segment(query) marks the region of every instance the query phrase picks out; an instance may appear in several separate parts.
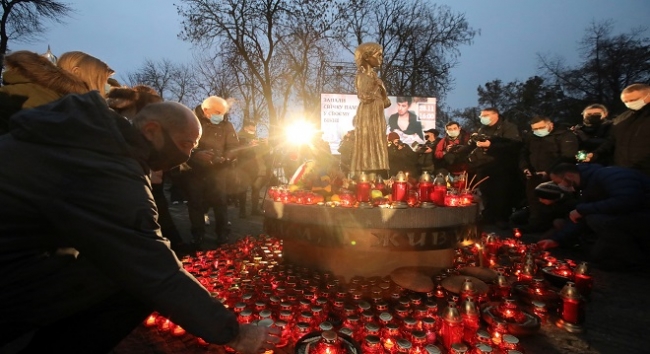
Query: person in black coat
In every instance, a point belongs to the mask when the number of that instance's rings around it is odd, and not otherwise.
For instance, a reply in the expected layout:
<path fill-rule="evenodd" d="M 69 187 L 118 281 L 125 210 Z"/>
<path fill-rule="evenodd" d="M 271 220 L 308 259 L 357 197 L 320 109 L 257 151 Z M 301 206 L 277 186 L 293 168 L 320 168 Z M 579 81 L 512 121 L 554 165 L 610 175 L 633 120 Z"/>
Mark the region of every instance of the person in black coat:
<path fill-rule="evenodd" d="M 389 171 L 390 176 L 395 176 L 400 171 L 404 172 L 415 178 L 419 177 L 418 170 L 418 154 L 412 150 L 409 146 L 401 142 L 397 133 L 392 132 L 387 135 L 388 143 Z"/>
<path fill-rule="evenodd" d="M 504 121 L 496 108 L 486 108 L 481 111 L 481 122 L 482 126 L 473 136 L 470 143 L 475 147 L 469 157 L 469 168 L 477 173 L 476 181 L 489 177 L 479 186 L 484 202 L 484 209 L 482 215 L 484 224 L 496 224 L 501 227 L 508 227 L 508 221 L 516 202 L 515 197 L 519 192 L 517 188 L 521 183 L 517 177 L 517 164 L 521 143 L 521 139 L 518 129 L 514 124 Z"/>
<path fill-rule="evenodd" d="M 633 84 L 624 89 L 621 95 L 621 99 L 629 109 L 614 119 L 609 137 L 605 143 L 588 155 L 586 162 L 593 162 L 600 163 L 601 158 L 613 153 L 613 165 L 637 169 L 650 177 L 650 142 L 648 138 L 650 134 L 650 93 L 650 85 L 644 84 Z"/>
<path fill-rule="evenodd" d="M 607 139 L 612 125 L 612 121 L 608 119 L 608 110 L 603 104 L 591 104 L 584 109 L 582 113 L 583 119 L 583 123 L 570 128 L 577 137 L 579 142 L 579 149 L 588 152 L 594 151 L 604 143 Z M 599 164 L 608 166 L 611 162 L 611 156 L 600 155 L 599 158 Z"/>
<path fill-rule="evenodd" d="M 149 174 L 151 170 L 166 170 L 187 160 L 201 135 L 200 123 L 190 109 L 174 101 L 146 105 L 131 122 L 109 108 L 104 98 L 96 90 L 83 95 L 70 95 L 46 105 L 22 110 L 11 117 L 10 132 L 0 137 L 0 153 L 7 168 L 0 169 L 0 314 L 0 348 L 27 334 L 33 335 L 21 352 L 107 353 L 135 328 L 153 311 L 157 311 L 195 335 L 211 343 L 235 345 L 238 352 L 258 353 L 265 341 L 273 340 L 263 327 L 239 324 L 235 313 L 227 309 L 186 270 L 170 248 L 169 241 L 161 235 Z"/>
<path fill-rule="evenodd" d="M 535 194 L 535 189 L 539 184 L 549 180 L 547 171 L 555 164 L 561 161 L 575 161 L 575 156 L 578 151 L 578 139 L 570 130 L 555 127 L 554 123 L 548 117 L 538 116 L 530 121 L 531 131 L 525 135 L 520 155 L 519 167 L 526 179 L 526 196 L 529 209 L 529 217 L 528 224 L 522 227 L 522 232 L 536 232 L 543 231 L 548 228 L 541 221 L 541 215 L 546 207 Z"/>
<path fill-rule="evenodd" d="M 191 168 L 188 173 L 187 191 L 189 199 L 187 203 L 194 246 L 198 249 L 202 247 L 206 227 L 204 215 L 212 207 L 215 218 L 214 225 L 218 243 L 223 244 L 229 242 L 230 228 L 228 218 L 227 194 L 231 189 L 228 184 L 231 180 L 229 176 L 231 162 L 235 159 L 239 142 L 236 131 L 228 119 L 229 104 L 225 99 L 215 96 L 210 96 L 204 100 L 200 106 L 194 110 L 201 122 L 203 131 L 198 147 L 194 149 L 190 158 L 187 163 Z"/>
<path fill-rule="evenodd" d="M 580 192 L 580 197 L 575 209 L 569 213 L 570 222 L 566 223 L 564 228 L 538 243 L 545 250 L 562 244 L 569 245 L 575 241 L 575 235 L 587 231 L 596 236 L 590 252 L 591 257 L 605 269 L 618 269 L 640 266 L 645 260 L 645 255 L 650 249 L 647 221 L 650 217 L 650 178 L 639 171 L 615 166 L 605 167 L 594 164 L 559 164 L 550 171 L 550 178 L 564 190 Z"/>
<path fill-rule="evenodd" d="M 137 85 L 131 88 L 125 87 L 114 87 L 107 93 L 107 102 L 110 108 L 111 108 L 131 121 L 146 105 L 162 102 L 162 97 L 151 87 L 144 85 Z M 160 225 L 163 236 L 170 240 L 172 249 L 179 255 L 185 255 L 189 250 L 188 246 L 184 243 L 170 213 L 167 200 L 164 191 L 164 184 L 165 174 L 169 171 L 152 171 L 151 179 L 152 183 L 152 193 L 158 209 L 158 222 Z"/>

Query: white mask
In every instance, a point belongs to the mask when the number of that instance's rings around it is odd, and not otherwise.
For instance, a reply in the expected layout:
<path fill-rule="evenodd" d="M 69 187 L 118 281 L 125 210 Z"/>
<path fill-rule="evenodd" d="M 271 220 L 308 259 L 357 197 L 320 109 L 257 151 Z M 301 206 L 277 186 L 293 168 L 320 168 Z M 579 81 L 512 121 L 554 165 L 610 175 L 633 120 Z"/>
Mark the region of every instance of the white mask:
<path fill-rule="evenodd" d="M 550 132 L 548 128 L 543 128 L 545 129 L 541 129 L 533 131 L 533 134 L 539 137 L 544 137 L 550 134 Z"/>
<path fill-rule="evenodd" d="M 459 136 L 460 132 L 461 131 L 447 131 L 447 135 L 452 138 L 455 138 Z"/>
<path fill-rule="evenodd" d="M 643 98 L 641 98 L 637 100 L 625 103 L 625 104 L 627 108 L 632 110 L 637 111 L 641 109 L 646 105 L 645 100 L 650 94 L 650 93 Z"/>

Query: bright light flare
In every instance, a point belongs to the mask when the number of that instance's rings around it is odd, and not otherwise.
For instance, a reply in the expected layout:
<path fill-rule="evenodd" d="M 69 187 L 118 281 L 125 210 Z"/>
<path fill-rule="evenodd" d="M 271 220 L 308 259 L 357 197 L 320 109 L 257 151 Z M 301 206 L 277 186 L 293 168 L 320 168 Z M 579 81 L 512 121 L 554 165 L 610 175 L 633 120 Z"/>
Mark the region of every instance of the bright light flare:
<path fill-rule="evenodd" d="M 310 143 L 316 131 L 315 127 L 312 124 L 305 121 L 298 121 L 288 125 L 285 129 L 285 133 L 286 141 L 291 144 L 297 145 L 301 145 Z"/>

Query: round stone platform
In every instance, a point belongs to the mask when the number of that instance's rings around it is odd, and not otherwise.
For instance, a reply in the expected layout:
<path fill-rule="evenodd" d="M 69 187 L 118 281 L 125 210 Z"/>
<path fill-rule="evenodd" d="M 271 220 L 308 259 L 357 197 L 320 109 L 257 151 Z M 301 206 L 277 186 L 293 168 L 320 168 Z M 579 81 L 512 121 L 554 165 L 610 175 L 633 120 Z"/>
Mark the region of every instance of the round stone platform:
<path fill-rule="evenodd" d="M 478 206 L 474 204 L 464 207 L 409 208 L 405 209 L 377 208 L 367 209 L 294 204 L 285 204 L 267 199 L 264 204 L 265 216 L 264 227 L 267 234 L 283 239 L 283 256 L 288 262 L 322 271 L 327 271 L 349 278 L 353 276 L 386 276 L 394 269 L 405 266 L 420 266 L 446 268 L 452 265 L 454 249 L 463 243 L 479 238 L 476 222 L 478 214 Z"/>

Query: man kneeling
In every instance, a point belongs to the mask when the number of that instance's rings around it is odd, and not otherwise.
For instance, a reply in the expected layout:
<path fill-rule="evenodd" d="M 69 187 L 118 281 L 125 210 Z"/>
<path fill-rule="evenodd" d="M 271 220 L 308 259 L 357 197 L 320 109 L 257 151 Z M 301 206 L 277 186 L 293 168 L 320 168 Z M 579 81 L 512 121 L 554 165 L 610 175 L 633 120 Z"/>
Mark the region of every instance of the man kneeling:
<path fill-rule="evenodd" d="M 552 248 L 569 241 L 571 235 L 575 235 L 583 231 L 591 231 L 595 236 L 595 242 L 590 251 L 593 261 L 605 269 L 619 269 L 632 268 L 641 264 L 644 252 L 649 250 L 648 227 L 646 222 L 650 217 L 650 178 L 638 171 L 620 167 L 606 167 L 590 164 L 560 164 L 550 171 L 550 178 L 562 188 L 569 191 L 578 191 L 581 195 L 576 208 L 569 213 L 570 222 L 548 239 L 542 240 L 538 243 L 543 249 Z"/>

